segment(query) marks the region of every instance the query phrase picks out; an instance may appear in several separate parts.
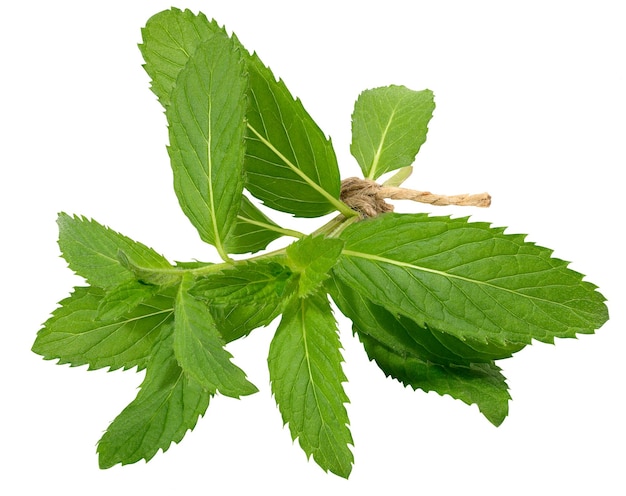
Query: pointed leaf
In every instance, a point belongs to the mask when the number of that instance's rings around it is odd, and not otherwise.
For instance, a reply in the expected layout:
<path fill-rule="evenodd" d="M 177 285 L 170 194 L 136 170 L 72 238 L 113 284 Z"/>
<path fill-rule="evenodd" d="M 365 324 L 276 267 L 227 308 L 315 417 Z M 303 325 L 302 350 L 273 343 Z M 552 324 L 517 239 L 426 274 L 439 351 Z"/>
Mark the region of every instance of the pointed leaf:
<path fill-rule="evenodd" d="M 142 459 L 149 461 L 160 449 L 165 452 L 173 442 L 179 443 L 187 431 L 194 428 L 199 417 L 204 415 L 209 403 L 210 394 L 198 384 L 186 376 L 176 361 L 172 348 L 171 334 L 156 346 L 138 395 L 114 420 L 98 443 L 99 463 L 101 468 L 109 468 L 119 463 L 124 464 L 134 463 Z"/>
<path fill-rule="evenodd" d="M 552 251 L 524 241 L 524 236 L 503 234 L 503 228 L 492 228 L 486 223 L 470 223 L 465 219 L 454 219 L 416 214 L 387 214 L 349 226 L 341 235 L 346 242 L 343 254 L 333 271 L 346 284 L 365 294 L 375 303 L 394 313 L 403 314 L 416 322 L 451 334 L 461 339 L 504 346 L 529 344 L 532 339 L 552 343 L 555 337 L 573 337 L 578 333 L 591 333 L 608 319 L 608 314 L 604 298 L 592 284 L 582 280 L 582 275 L 567 268 L 567 263 L 551 257 Z"/>
<path fill-rule="evenodd" d="M 63 255 L 70 268 L 94 286 L 109 288 L 121 285 L 135 279 L 135 275 L 118 260 L 118 251 L 123 250 L 128 259 L 147 268 L 156 269 L 172 268 L 169 262 L 155 251 L 92 220 L 60 213 L 57 221 L 59 228 L 59 245 Z"/>
<path fill-rule="evenodd" d="M 276 239 L 280 238 L 283 234 L 275 229 L 281 228 L 273 222 L 251 203 L 247 197 L 242 196 L 242 203 L 235 224 L 224 243 L 225 248 L 228 253 L 240 254 L 241 253 L 253 253 L 266 248 L 268 244 Z"/>
<path fill-rule="evenodd" d="M 346 380 L 341 367 L 342 360 L 336 326 L 328 301 L 322 295 L 314 295 L 308 298 L 294 298 L 285 311 L 279 326 L 271 343 L 268 361 L 273 392 L 285 423 L 289 423 L 292 439 L 298 438 L 302 449 L 324 469 L 347 478 L 351 470 L 353 457 L 348 445 L 353 443 L 348 426 L 348 416 L 344 405 L 348 400 L 342 385 Z"/>
<path fill-rule="evenodd" d="M 215 36 L 226 36 L 224 29 L 219 27 L 215 21 L 209 21 L 203 13 L 196 15 L 188 10 L 182 11 L 174 7 L 169 10 L 163 11 L 150 18 L 142 32 L 143 43 L 139 47 L 146 63 L 144 67 L 152 81 L 151 89 L 158 97 L 162 105 L 166 108 L 170 105 L 172 91 L 180 73 L 196 50 L 197 46 Z M 282 235 L 270 228 L 264 227 L 258 223 L 278 227 L 243 196 L 240 212 L 233 228 L 224 242 L 226 253 L 252 253 L 265 248 L 269 243 Z"/>
<path fill-rule="evenodd" d="M 224 35 L 216 35 L 199 45 L 179 75 L 171 96 L 171 103 L 166 112 L 169 125 L 170 145 L 169 149 L 174 175 L 174 185 L 181 207 L 204 241 L 215 245 L 222 257 L 226 257 L 223 245 L 240 209 L 243 186 L 243 168 L 246 96 L 248 86 L 241 52 L 234 41 Z"/>
<path fill-rule="evenodd" d="M 227 396 L 237 397 L 252 394 L 258 391 L 256 387 L 247 380 L 244 372 L 230 361 L 232 355 L 224 349 L 224 342 L 217 329 L 206 304 L 196 299 L 187 292 L 191 281 L 186 277 L 179 289 L 175 304 L 174 351 L 179 364 L 186 373 L 208 391 L 213 394 L 217 391 Z"/>
<path fill-rule="evenodd" d="M 318 217 L 338 209 L 352 215 L 351 210 L 339 201 L 340 181 L 336 157 L 332 145 L 306 111 L 300 101 L 294 99 L 282 80 L 277 81 L 269 68 L 264 65 L 255 54 L 248 59 L 250 85 L 246 158 L 245 164 L 247 181 L 246 186 L 251 193 L 271 208 L 290 213 L 299 217 Z"/>
<path fill-rule="evenodd" d="M 468 404 L 476 404 L 483 415 L 492 423 L 498 427 L 508 415 L 508 402 L 510 398 L 504 376 L 500 373 L 500 369 L 492 362 L 453 367 L 432 363 L 422 357 L 414 355 L 399 355 L 366 334 L 359 333 L 359 338 L 363 343 L 369 358 L 374 360 L 384 373 L 415 389 L 421 389 L 425 391 L 435 391 L 441 395 L 447 394 Z"/>
<path fill-rule="evenodd" d="M 209 21 L 203 13 L 196 15 L 189 10 L 182 11 L 176 8 L 172 8 L 156 14 L 149 19 L 142 31 L 143 42 L 139 47 L 145 61 L 144 68 L 151 78 L 151 88 L 166 109 L 170 103 L 170 96 L 175 85 L 177 77 L 201 41 L 206 41 L 218 33 L 224 33 L 214 21 Z"/>
<path fill-rule="evenodd" d="M 113 370 L 121 368 L 128 369 L 136 366 L 139 370 L 145 368 L 146 364 L 163 328 L 172 321 L 174 299 L 167 294 L 159 294 L 140 304 L 122 317 L 114 320 L 102 320 L 98 319 L 99 309 L 105 295 L 103 290 L 94 287 L 84 288 L 76 288 L 72 295 L 61 302 L 61 306 L 55 310 L 38 334 L 31 350 L 47 359 L 58 359 L 60 364 L 68 363 L 74 366 L 89 364 L 89 369 L 109 368 Z"/>
<path fill-rule="evenodd" d="M 426 141 L 427 127 L 435 107 L 431 90 L 414 91 L 402 86 L 393 85 L 367 90 L 361 93 L 355 105 L 352 120 L 352 137 L 351 152 L 361 167 L 365 177 L 374 180 L 383 174 L 392 170 L 410 166 L 413 162 L 421 146 Z"/>
<path fill-rule="evenodd" d="M 326 238 L 322 236 L 308 236 L 289 245 L 286 250 L 287 258 L 287 263 L 299 276 L 299 296 L 305 296 L 316 291 L 319 286 L 330 276 L 330 269 L 335 265 L 342 250 L 344 243 L 342 240 L 335 238 Z"/>

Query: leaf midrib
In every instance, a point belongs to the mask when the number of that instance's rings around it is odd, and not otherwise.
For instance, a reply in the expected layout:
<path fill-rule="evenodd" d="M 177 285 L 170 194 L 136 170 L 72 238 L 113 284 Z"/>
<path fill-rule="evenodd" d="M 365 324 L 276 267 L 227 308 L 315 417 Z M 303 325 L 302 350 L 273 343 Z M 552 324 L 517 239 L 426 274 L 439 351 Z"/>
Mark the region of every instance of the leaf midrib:
<path fill-rule="evenodd" d="M 382 154 L 383 146 L 392 121 L 395 115 L 397 107 L 393 108 L 385 128 L 383 132 L 377 149 L 372 162 L 370 170 L 367 179 L 374 180 L 376 177 L 376 173 L 379 161 Z"/>
<path fill-rule="evenodd" d="M 347 217 L 351 217 L 357 215 L 355 211 L 329 193 L 306 174 L 302 170 L 297 167 L 254 127 L 248 122 L 247 126 L 259 140 L 277 156 L 284 164 L 288 166 L 290 170 L 296 174 L 305 181 L 305 183 L 311 187 L 321 195 L 341 213 Z"/>
<path fill-rule="evenodd" d="M 556 305 L 571 310 L 572 308 L 562 303 L 523 293 L 487 282 L 438 270 L 420 266 L 413 264 L 371 254 L 350 250 L 344 249 L 341 254 L 355 257 L 411 269 L 465 282 L 479 285 L 506 292 L 516 296 L 538 301 L 553 305 Z"/>
<path fill-rule="evenodd" d="M 320 432 L 328 426 L 324 416 L 320 405 L 320 401 L 318 395 L 318 388 L 315 379 L 314 380 L 311 364 L 311 359 L 307 337 L 305 301 L 303 298 L 300 305 L 300 314 L 302 321 L 302 330 L 305 358 L 309 379 L 313 393 L 316 408 L 318 413 L 318 417 L 321 422 Z M 314 451 L 318 451 L 319 447 L 314 449 Z"/>

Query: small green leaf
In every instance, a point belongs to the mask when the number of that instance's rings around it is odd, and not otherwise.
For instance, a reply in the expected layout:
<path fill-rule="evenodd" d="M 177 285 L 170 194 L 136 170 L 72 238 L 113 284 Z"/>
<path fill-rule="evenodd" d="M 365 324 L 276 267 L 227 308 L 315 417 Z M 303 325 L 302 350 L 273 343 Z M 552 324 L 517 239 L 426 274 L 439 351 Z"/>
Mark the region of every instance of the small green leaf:
<path fill-rule="evenodd" d="M 99 463 L 101 469 L 109 468 L 119 463 L 124 465 L 134 463 L 142 459 L 149 461 L 160 449 L 165 452 L 173 442 L 179 443 L 187 431 L 194 428 L 199 417 L 206 412 L 211 394 L 186 375 L 177 363 L 172 350 L 172 334 L 166 332 L 167 336 L 156 346 L 149 363 L 145 378 L 135 399 L 116 417 L 98 443 Z"/>
<path fill-rule="evenodd" d="M 234 225 L 224 243 L 224 246 L 227 252 L 236 254 L 245 253 L 253 253 L 266 248 L 268 244 L 284 235 L 284 230 L 278 226 L 253 205 L 246 196 L 242 196 L 242 203 Z"/>
<path fill-rule="evenodd" d="M 174 187 L 182 209 L 195 227 L 205 242 L 215 245 L 222 258 L 228 259 L 223 245 L 240 209 L 244 180 L 243 172 L 246 99 L 248 85 L 242 54 L 235 41 L 223 35 L 216 35 L 198 45 L 195 51 L 179 74 L 176 84 L 171 93 L 171 103 L 166 110 L 169 127 L 170 145 L 169 149 L 174 175 Z"/>
<path fill-rule="evenodd" d="M 552 251 L 524 241 L 524 235 L 506 235 L 503 228 L 492 228 L 486 223 L 471 223 L 462 218 L 432 217 L 422 214 L 386 214 L 381 216 L 349 226 L 340 236 L 346 241 L 344 252 L 333 271 L 346 284 L 365 294 L 375 303 L 394 313 L 403 314 L 422 326 L 426 325 L 465 340 L 502 346 L 529 344 L 532 339 L 552 343 L 555 337 L 573 337 L 578 333 L 591 333 L 609 318 L 604 298 L 591 283 L 584 282 L 582 275 L 567 268 L 568 263 L 551 257 Z"/>
<path fill-rule="evenodd" d="M 219 331 L 225 341 L 230 342 L 248 335 L 254 330 L 258 328 L 267 326 L 280 315 L 286 302 L 280 298 L 272 299 L 257 300 L 243 305 L 235 303 L 229 303 L 210 306 L 210 311 L 213 316 Z"/>
<path fill-rule="evenodd" d="M 369 358 L 374 360 L 384 373 L 415 389 L 421 389 L 425 391 L 435 391 L 441 395 L 447 394 L 468 404 L 476 404 L 483 415 L 494 425 L 499 426 L 504 420 L 508 414 L 508 402 L 510 398 L 504 376 L 500 373 L 500 369 L 492 362 L 471 364 L 467 366 L 448 366 L 432 363 L 416 355 L 399 355 L 366 334 L 359 333 L 359 337 L 364 345 Z"/>
<path fill-rule="evenodd" d="M 272 73 L 255 54 L 247 58 L 250 82 L 249 105 L 247 114 L 248 124 L 245 165 L 247 182 L 246 187 L 252 194 L 273 209 L 290 213 L 298 217 L 317 217 L 338 210 L 348 216 L 355 214 L 339 200 L 340 180 L 336 157 L 332 145 L 306 111 L 300 101 L 294 99 L 282 80 L 277 81 Z"/>
<path fill-rule="evenodd" d="M 268 361 L 272 388 L 284 422 L 288 423 L 293 440 L 297 438 L 307 456 L 312 456 L 319 466 L 345 478 L 349 475 L 354 458 L 347 444 L 354 444 L 348 427 L 348 416 L 344 405 L 348 400 L 342 385 L 346 380 L 341 367 L 342 359 L 336 325 L 327 299 L 319 294 L 305 298 L 292 299 L 283 316 L 271 344 Z"/>
<path fill-rule="evenodd" d="M 172 322 L 174 298 L 167 294 L 159 294 L 141 303 L 122 317 L 114 320 L 99 319 L 99 309 L 106 295 L 102 289 L 91 287 L 79 287 L 70 297 L 63 300 L 39 332 L 31 350 L 47 359 L 58 359 L 60 364 L 68 363 L 74 366 L 89 364 L 89 370 L 104 368 L 116 369 L 145 368 L 153 347 L 164 327 Z"/>
<path fill-rule="evenodd" d="M 116 320 L 122 317 L 127 313 L 159 292 L 158 286 L 144 284 L 138 281 L 131 281 L 107 291 L 98 308 L 98 320 Z"/>
<path fill-rule="evenodd" d="M 326 238 L 322 236 L 308 236 L 289 245 L 286 250 L 287 258 L 287 263 L 291 268 L 295 272 L 299 275 L 299 296 L 305 296 L 316 291 L 319 286 L 328 278 L 330 269 L 335 265 L 342 250 L 344 243 L 342 240 L 335 238 Z"/>
<path fill-rule="evenodd" d="M 71 216 L 60 212 L 57 222 L 59 227 L 59 245 L 63 255 L 72 270 L 95 286 L 106 288 L 112 288 L 129 282 L 135 279 L 135 275 L 118 260 L 118 253 L 121 249 L 128 259 L 147 268 L 154 269 L 168 269 L 172 267 L 165 258 L 153 250 L 94 221 L 83 217 Z"/>
<path fill-rule="evenodd" d="M 208 391 L 214 394 L 218 391 L 227 396 L 237 397 L 252 394 L 258 391 L 256 387 L 247 380 L 244 372 L 230 361 L 232 355 L 224 349 L 224 342 L 214 322 L 208 307 L 204 302 L 196 299 L 187 292 L 191 283 L 190 278 L 186 277 L 180 286 L 175 304 L 174 352 L 179 364 L 186 373 Z"/>
<path fill-rule="evenodd" d="M 220 333 L 227 343 L 247 335 L 256 328 L 269 325 L 282 311 L 290 297 L 297 289 L 298 276 L 282 263 L 283 257 L 259 261 L 252 261 L 232 267 L 216 274 L 199 278 L 189 291 L 195 297 L 206 301 Z"/>
<path fill-rule="evenodd" d="M 201 298 L 212 304 L 246 304 L 256 301 L 270 299 L 278 300 L 284 297 L 285 292 L 294 276 L 289 268 L 272 260 L 250 262 L 224 270 L 220 273 L 199 278 L 191 288 L 190 293 L 196 297 Z"/>
<path fill-rule="evenodd" d="M 172 8 L 158 13 L 151 17 L 142 30 L 143 43 L 139 47 L 145 61 L 144 68 L 151 78 L 151 89 L 157 96 L 163 107 L 167 108 L 170 103 L 170 96 L 175 85 L 177 77 L 201 41 L 206 41 L 218 33 L 224 33 L 214 21 L 209 22 L 205 15 L 201 13 L 195 15 L 189 10 L 182 11 L 176 8 Z"/>
<path fill-rule="evenodd" d="M 414 91 L 402 86 L 393 85 L 367 90 L 361 93 L 355 105 L 352 120 L 352 137 L 351 152 L 361 167 L 365 177 L 374 180 L 389 171 L 409 166 L 412 164 L 422 144 L 426 141 L 427 127 L 435 107 L 431 90 Z"/>

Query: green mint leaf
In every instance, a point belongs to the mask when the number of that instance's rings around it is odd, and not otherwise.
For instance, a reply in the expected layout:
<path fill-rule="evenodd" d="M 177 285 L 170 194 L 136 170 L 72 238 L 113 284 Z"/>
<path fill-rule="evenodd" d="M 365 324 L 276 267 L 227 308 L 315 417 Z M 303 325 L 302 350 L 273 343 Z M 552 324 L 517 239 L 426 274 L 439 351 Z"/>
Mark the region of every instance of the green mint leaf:
<path fill-rule="evenodd" d="M 269 325 L 282 311 L 290 297 L 297 289 L 298 276 L 282 263 L 284 257 L 276 258 L 259 261 L 252 261 L 226 269 L 220 273 L 198 278 L 188 292 L 193 296 L 207 302 L 210 311 L 213 316 L 219 331 L 226 343 L 247 335 L 258 327 Z"/>
<path fill-rule="evenodd" d="M 501 346 L 529 344 L 532 339 L 552 343 L 555 337 L 573 337 L 578 333 L 591 333 L 608 319 L 608 314 L 604 298 L 591 283 L 582 281 L 582 275 L 568 268 L 566 262 L 551 257 L 551 250 L 524 241 L 524 235 L 506 235 L 503 228 L 493 228 L 484 223 L 470 223 L 465 218 L 432 217 L 422 214 L 387 214 L 349 226 L 341 235 L 346 242 L 342 257 L 334 268 L 334 273 L 346 284 L 365 294 L 374 302 L 393 312 L 405 315 L 418 323 L 452 334 L 460 339 L 494 344 Z"/>
<path fill-rule="evenodd" d="M 223 395 L 237 397 L 252 394 L 258 391 L 256 387 L 247 380 L 244 372 L 230 361 L 232 355 L 224 349 L 224 342 L 217 328 L 207 305 L 189 294 L 188 290 L 191 283 L 190 278 L 186 277 L 180 287 L 176 298 L 175 307 L 174 353 L 178 362 L 184 371 L 204 388 L 213 394 L 218 391 Z"/>
<path fill-rule="evenodd" d="M 150 18 L 142 32 L 143 43 L 139 47 L 146 63 L 144 67 L 152 80 L 151 88 L 163 106 L 167 109 L 171 101 L 170 97 L 178 76 L 200 43 L 209 40 L 215 35 L 226 36 L 224 29 L 219 27 L 215 21 L 209 21 L 203 13 L 195 15 L 190 11 L 173 8 L 157 14 Z M 238 215 L 233 228 L 224 242 L 224 248 L 227 253 L 252 253 L 263 249 L 272 241 L 282 235 L 275 224 L 243 196 L 241 209 Z"/>
<path fill-rule="evenodd" d="M 234 225 L 224 243 L 224 246 L 227 252 L 236 254 L 247 253 L 253 253 L 266 248 L 269 243 L 282 236 L 284 230 L 277 225 L 251 203 L 247 197 L 242 196 L 242 203 Z"/>
<path fill-rule="evenodd" d="M 121 249 L 128 259 L 147 268 L 156 269 L 167 269 L 172 267 L 165 258 L 153 250 L 94 221 L 82 217 L 72 216 L 62 213 L 58 215 L 59 239 L 59 245 L 63 256 L 73 271 L 84 278 L 92 285 L 105 288 L 112 288 L 129 282 L 135 279 L 135 275 L 122 264 L 118 257 L 118 253 Z"/>
<path fill-rule="evenodd" d="M 99 310 L 105 297 L 105 292 L 101 289 L 93 287 L 80 287 L 69 297 L 60 302 L 60 307 L 56 309 L 38 333 L 32 351 L 48 360 L 57 358 L 60 365 L 68 363 L 73 366 L 88 365 L 90 370 L 104 368 L 116 369 L 145 368 L 148 360 L 163 328 L 172 322 L 174 298 L 167 294 L 159 294 L 141 303 L 122 317 L 112 320 L 100 319 Z"/>
<path fill-rule="evenodd" d="M 252 194 L 273 209 L 290 213 L 299 217 L 318 217 L 338 209 L 349 216 L 354 213 L 339 200 L 340 180 L 336 157 L 332 145 L 306 111 L 299 99 L 294 99 L 282 80 L 276 80 L 271 70 L 264 65 L 255 54 L 248 58 L 250 92 L 247 116 L 248 126 L 246 149 L 246 187 Z"/>
<path fill-rule="evenodd" d="M 143 284 L 138 281 L 131 281 L 108 291 L 100 303 L 98 309 L 98 320 L 116 320 L 122 317 L 127 313 L 159 292 L 159 286 Z"/>
<path fill-rule="evenodd" d="M 210 305 L 210 311 L 213 316 L 219 331 L 225 341 L 230 342 L 248 335 L 254 330 L 260 327 L 268 326 L 274 319 L 280 315 L 285 305 L 285 301 L 279 298 L 273 299 L 257 300 L 244 305 L 233 303 L 214 305 Z"/>
<path fill-rule="evenodd" d="M 354 458 L 347 444 L 354 444 L 348 427 L 348 416 L 344 405 L 348 400 L 342 385 L 346 380 L 341 367 L 342 359 L 335 321 L 329 304 L 325 296 L 313 295 L 307 298 L 293 298 L 284 313 L 270 347 L 268 362 L 273 391 L 284 422 L 288 423 L 293 439 L 298 438 L 301 447 L 308 456 L 312 456 L 319 466 L 347 479 Z"/>
<path fill-rule="evenodd" d="M 156 345 L 139 392 L 134 400 L 116 417 L 98 443 L 99 464 L 102 469 L 109 468 L 117 464 L 131 464 L 143 459 L 149 461 L 160 449 L 165 452 L 173 442 L 179 443 L 187 431 L 194 428 L 199 417 L 206 412 L 211 394 L 186 375 L 178 364 L 173 354 L 171 332 L 166 337 Z"/>
<path fill-rule="evenodd" d="M 504 379 L 491 359 L 510 356 L 512 350 L 499 350 L 491 355 L 474 349 L 453 336 L 437 332 L 425 327 L 421 327 L 406 317 L 398 316 L 367 300 L 363 295 L 337 280 L 332 280 L 327 286 L 341 312 L 353 321 L 353 329 L 364 345 L 370 359 L 374 359 L 385 374 L 400 380 L 403 384 L 429 391 L 435 391 L 442 395 L 447 394 L 468 404 L 476 403 L 483 414 L 495 425 L 499 425 L 507 415 L 509 397 Z M 445 335 L 448 340 L 440 340 Z"/>
<path fill-rule="evenodd" d="M 435 107 L 431 90 L 414 91 L 402 86 L 393 85 L 367 90 L 361 93 L 356 102 L 352 118 L 352 137 L 351 152 L 359 164 L 365 177 L 373 180 L 392 170 L 410 166 L 413 162 L 422 144 L 426 141 L 427 127 Z"/>
<path fill-rule="evenodd" d="M 222 258 L 228 259 L 223 244 L 236 219 L 241 203 L 244 179 L 243 171 L 246 98 L 248 86 L 242 54 L 234 40 L 222 35 L 217 35 L 198 45 L 195 51 L 179 74 L 171 95 L 171 104 L 166 110 L 169 127 L 170 144 L 169 149 L 174 175 L 174 187 L 182 209 L 195 227 L 204 241 L 215 245 Z"/>
<path fill-rule="evenodd" d="M 212 304 L 245 304 L 261 300 L 272 299 L 277 300 L 283 298 L 294 277 L 289 268 L 277 262 L 269 260 L 267 261 L 250 262 L 227 269 L 219 273 L 200 278 L 195 283 L 190 289 L 191 294 Z"/>
<path fill-rule="evenodd" d="M 291 268 L 295 272 L 299 275 L 299 296 L 305 296 L 316 291 L 319 286 L 330 276 L 329 271 L 336 263 L 341 253 L 344 243 L 342 240 L 335 238 L 326 238 L 322 236 L 308 236 L 289 245 L 286 250 L 287 258 L 287 263 Z"/>
<path fill-rule="evenodd" d="M 139 47 L 145 62 L 144 68 L 151 78 L 151 89 L 157 96 L 162 105 L 166 108 L 170 105 L 170 96 L 175 85 L 177 77 L 201 41 L 206 41 L 218 33 L 223 32 L 214 21 L 210 22 L 202 12 L 196 15 L 189 10 L 182 11 L 176 8 L 157 13 L 151 17 L 142 30 L 143 43 Z"/>
<path fill-rule="evenodd" d="M 384 373 L 415 389 L 421 389 L 425 391 L 435 391 L 441 395 L 447 394 L 469 405 L 476 404 L 483 415 L 495 426 L 499 426 L 504 420 L 508 414 L 508 402 L 510 398 L 504 376 L 500 373 L 500 369 L 492 363 L 471 364 L 467 366 L 447 366 L 433 363 L 417 355 L 399 355 L 366 334 L 359 333 L 359 337 L 364 345 L 369 358 L 374 360 Z"/>
<path fill-rule="evenodd" d="M 431 362 L 446 365 L 468 365 L 479 362 L 490 362 L 495 359 L 507 358 L 521 349 L 523 345 L 510 346 L 498 348 L 493 345 L 489 348 L 480 343 L 469 340 L 463 341 L 452 335 L 435 330 L 428 326 L 421 326 L 409 318 L 391 312 L 372 302 L 363 294 L 334 277 L 326 285 L 341 312 L 353 322 L 355 331 L 369 336 L 399 355 L 413 354 Z"/>

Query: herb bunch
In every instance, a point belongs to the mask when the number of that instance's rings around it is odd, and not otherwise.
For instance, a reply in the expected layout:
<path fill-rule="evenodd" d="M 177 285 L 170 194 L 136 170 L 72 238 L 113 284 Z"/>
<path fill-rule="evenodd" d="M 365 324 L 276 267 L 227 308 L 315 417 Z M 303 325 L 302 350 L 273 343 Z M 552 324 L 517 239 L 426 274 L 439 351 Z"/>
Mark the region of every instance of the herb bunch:
<path fill-rule="evenodd" d="M 485 223 L 428 214 L 396 214 L 384 198 L 406 198 L 428 202 L 484 206 L 489 203 L 488 195 L 441 197 L 400 188 L 423 142 L 434 108 L 433 93 L 392 86 L 366 90 L 357 99 L 352 119 L 352 152 L 365 177 L 341 180 L 332 144 L 281 80 L 215 22 L 187 10 L 169 9 L 153 16 L 142 31 L 141 51 L 156 94 L 166 113 L 175 192 L 181 207 L 204 241 L 214 246 L 222 259 L 220 263 L 172 262 L 150 248 L 85 217 L 59 214 L 59 247 L 70 268 L 86 280 L 55 311 L 36 336 L 33 352 L 71 366 L 146 371 L 137 397 L 111 423 L 97 445 L 100 468 L 149 460 L 191 430 L 216 394 L 239 397 L 258 392 L 224 346 L 281 317 L 267 356 L 271 387 L 283 419 L 306 454 L 323 469 L 348 478 L 353 464 L 340 341 L 330 299 L 350 321 L 368 356 L 386 374 L 415 389 L 446 394 L 477 407 L 496 426 L 508 415 L 509 388 L 495 361 L 509 357 L 535 340 L 547 343 L 597 329 L 609 318 L 603 295 L 548 250 Z M 337 212 L 334 219 L 310 235 L 280 226 L 258 208 L 248 194 L 275 210 L 308 219 Z M 284 249 L 265 251 L 270 243 L 284 236 L 296 239 Z M 230 255 L 259 253 L 236 261 Z"/>

